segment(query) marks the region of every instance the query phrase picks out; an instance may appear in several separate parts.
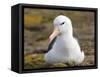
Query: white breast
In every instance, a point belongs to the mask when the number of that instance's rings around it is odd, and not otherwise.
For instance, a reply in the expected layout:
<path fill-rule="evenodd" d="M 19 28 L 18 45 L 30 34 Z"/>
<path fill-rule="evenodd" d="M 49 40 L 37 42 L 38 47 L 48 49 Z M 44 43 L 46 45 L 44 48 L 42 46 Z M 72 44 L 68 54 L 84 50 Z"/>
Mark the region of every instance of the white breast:
<path fill-rule="evenodd" d="M 68 38 L 68 37 L 65 39 L 66 36 L 62 36 L 64 37 L 58 37 L 52 49 L 46 54 L 45 53 L 45 58 L 46 62 L 51 64 L 56 63 L 66 63 L 70 61 L 74 61 L 77 63 L 75 64 L 81 63 L 84 59 L 84 55 L 82 51 L 81 53 L 80 47 L 77 41 L 77 40 L 72 37 L 73 38 Z"/>

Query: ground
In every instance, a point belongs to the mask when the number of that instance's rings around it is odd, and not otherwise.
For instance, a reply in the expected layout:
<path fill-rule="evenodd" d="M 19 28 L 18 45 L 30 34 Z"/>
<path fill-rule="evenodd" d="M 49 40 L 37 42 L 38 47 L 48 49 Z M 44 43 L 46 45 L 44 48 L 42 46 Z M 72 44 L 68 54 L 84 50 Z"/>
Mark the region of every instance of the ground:
<path fill-rule="evenodd" d="M 72 21 L 73 27 L 74 38 L 75 37 L 77 38 L 81 48 L 85 53 L 85 58 L 84 62 L 79 65 L 80 66 L 94 65 L 94 55 L 95 51 L 94 46 L 94 13 L 92 12 L 73 11 L 56 10 L 54 12 L 54 10 L 38 9 L 40 10 L 34 9 L 25 9 L 24 14 L 24 68 L 27 69 L 33 69 L 44 68 L 61 67 L 69 67 L 73 66 L 73 64 L 69 65 L 62 63 L 55 64 L 51 65 L 50 64 L 46 64 L 44 60 L 44 55 L 46 52 L 49 44 L 48 43 L 48 38 L 51 33 L 52 33 L 53 29 L 53 19 L 57 16 L 61 14 L 68 16 Z"/>

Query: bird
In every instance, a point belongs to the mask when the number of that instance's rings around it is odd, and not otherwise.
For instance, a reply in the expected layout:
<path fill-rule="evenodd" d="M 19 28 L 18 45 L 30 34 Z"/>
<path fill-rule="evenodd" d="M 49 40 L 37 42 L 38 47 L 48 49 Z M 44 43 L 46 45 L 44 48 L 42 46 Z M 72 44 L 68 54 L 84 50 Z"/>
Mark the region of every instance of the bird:
<path fill-rule="evenodd" d="M 60 15 L 56 17 L 55 18 L 53 22 L 54 28 L 54 29 L 50 36 L 49 37 L 49 44 L 48 51 L 49 52 L 45 53 L 44 58 L 46 63 L 50 64 L 61 63 L 70 63 L 72 62 L 76 64 L 79 64 L 83 62 L 85 57 L 84 51 L 82 51 L 79 44 L 77 40 L 73 35 L 73 31 L 72 22 L 70 18 L 64 15 Z"/>

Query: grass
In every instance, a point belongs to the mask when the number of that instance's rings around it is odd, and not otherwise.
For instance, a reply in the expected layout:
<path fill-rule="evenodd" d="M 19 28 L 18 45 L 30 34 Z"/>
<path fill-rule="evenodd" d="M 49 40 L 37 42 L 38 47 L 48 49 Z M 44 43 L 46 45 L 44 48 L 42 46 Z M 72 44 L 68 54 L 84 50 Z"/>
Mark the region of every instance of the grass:
<path fill-rule="evenodd" d="M 43 19 L 42 16 L 37 16 L 33 15 L 35 16 L 31 15 L 24 15 L 24 20 L 25 24 L 24 22 L 25 27 L 29 27 L 31 25 L 36 24 L 40 24 L 41 23 Z"/>
<path fill-rule="evenodd" d="M 63 63 L 50 64 L 46 64 L 46 62 L 44 60 L 44 54 L 28 54 L 30 55 L 25 55 L 24 60 L 25 61 L 24 66 L 25 69 L 36 69 L 43 68 L 47 68 L 60 67 L 68 67 L 68 65 Z"/>

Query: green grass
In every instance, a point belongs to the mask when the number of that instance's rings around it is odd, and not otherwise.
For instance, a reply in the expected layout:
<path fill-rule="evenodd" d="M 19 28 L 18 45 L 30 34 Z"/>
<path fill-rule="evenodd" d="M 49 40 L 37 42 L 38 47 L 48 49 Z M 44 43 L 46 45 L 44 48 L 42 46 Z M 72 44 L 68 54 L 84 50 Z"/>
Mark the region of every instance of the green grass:
<path fill-rule="evenodd" d="M 44 60 L 44 54 L 36 54 L 30 55 L 32 54 L 28 55 L 25 55 L 24 62 L 25 60 L 24 67 L 26 69 L 36 69 L 43 68 L 47 68 L 60 67 L 68 67 L 68 65 L 63 63 L 49 64 L 47 64 Z"/>

